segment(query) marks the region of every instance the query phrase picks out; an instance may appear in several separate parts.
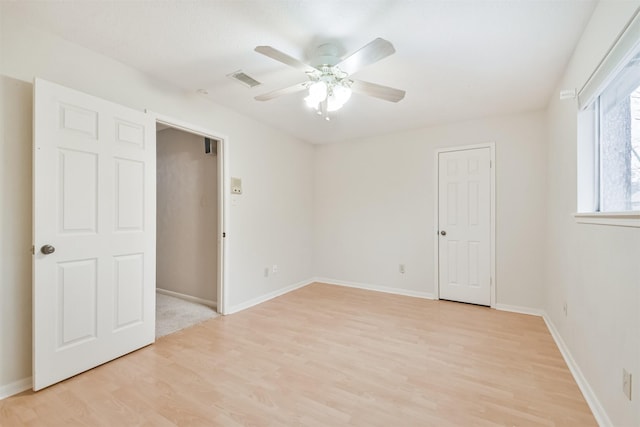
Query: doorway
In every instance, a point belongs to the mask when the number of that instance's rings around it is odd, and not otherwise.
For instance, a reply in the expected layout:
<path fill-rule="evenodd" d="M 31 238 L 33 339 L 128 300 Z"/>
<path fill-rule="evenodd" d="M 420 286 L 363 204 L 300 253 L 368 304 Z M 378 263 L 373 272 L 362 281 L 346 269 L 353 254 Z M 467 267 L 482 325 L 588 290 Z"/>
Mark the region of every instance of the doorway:
<path fill-rule="evenodd" d="M 217 140 L 157 123 L 156 130 L 156 189 L 157 193 L 156 216 L 156 339 L 217 316 L 217 270 L 218 198 L 217 171 L 218 167 Z"/>
<path fill-rule="evenodd" d="M 200 316 L 210 317 L 225 313 L 225 295 L 226 206 L 224 188 L 227 181 L 225 148 L 227 139 L 207 129 L 173 118 L 151 113 L 156 119 L 157 151 L 157 277 L 157 309 L 161 309 L 160 304 L 175 304 L 179 314 L 185 315 L 185 310 L 194 312 L 196 319 Z M 157 325 L 156 330 L 160 331 L 161 325 Z"/>
<path fill-rule="evenodd" d="M 494 143 L 445 149 L 436 151 L 436 180 L 437 184 L 436 199 L 436 280 L 439 298 L 449 300 L 494 307 L 495 303 L 495 171 L 495 154 Z"/>

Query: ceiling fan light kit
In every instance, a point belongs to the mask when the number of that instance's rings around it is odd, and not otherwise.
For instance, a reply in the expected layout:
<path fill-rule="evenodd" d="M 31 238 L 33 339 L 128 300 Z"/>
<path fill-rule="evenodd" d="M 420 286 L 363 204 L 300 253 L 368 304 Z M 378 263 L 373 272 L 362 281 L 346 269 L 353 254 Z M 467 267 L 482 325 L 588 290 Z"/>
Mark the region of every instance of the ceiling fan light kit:
<path fill-rule="evenodd" d="M 381 38 L 377 38 L 343 60 L 336 56 L 328 57 L 327 52 L 336 51 L 329 45 L 322 45 L 323 55 L 322 64 L 311 66 L 284 53 L 270 46 L 257 46 L 255 51 L 285 64 L 302 70 L 306 73 L 309 81 L 292 86 L 256 96 L 255 100 L 266 101 L 282 95 L 308 90 L 308 94 L 304 99 L 307 106 L 316 110 L 317 114 L 322 116 L 327 120 L 331 120 L 328 113 L 337 111 L 344 106 L 354 92 L 393 102 L 397 102 L 404 98 L 406 92 L 396 89 L 363 81 L 350 79 L 350 76 L 366 66 L 376 62 L 394 53 L 395 49 L 391 43 Z"/>
<path fill-rule="evenodd" d="M 352 92 L 351 87 L 352 81 L 348 79 L 346 74 L 336 67 L 323 66 L 321 70 L 310 72 L 308 74 L 310 81 L 308 84 L 308 96 L 304 98 L 307 106 L 314 109 L 321 114 L 323 109 L 330 113 L 338 110 L 350 99 Z"/>

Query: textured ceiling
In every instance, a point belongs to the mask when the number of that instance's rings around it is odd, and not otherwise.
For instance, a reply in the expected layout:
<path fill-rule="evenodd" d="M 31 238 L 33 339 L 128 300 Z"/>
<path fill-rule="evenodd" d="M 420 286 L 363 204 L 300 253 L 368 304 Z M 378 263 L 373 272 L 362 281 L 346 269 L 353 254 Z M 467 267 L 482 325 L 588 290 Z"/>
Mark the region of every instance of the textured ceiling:
<path fill-rule="evenodd" d="M 3 12 L 22 15 L 36 26 L 120 61 L 190 92 L 206 89 L 211 100 L 308 141 L 316 143 L 332 142 L 489 116 L 541 109 L 545 107 L 595 6 L 595 1 L 569 0 L 454 1 L 386 0 L 337 1 L 305 0 L 245 0 L 217 1 L 131 1 L 17 2 L 3 5 Z M 302 92 L 265 102 L 254 101 L 255 95 L 307 80 L 303 73 L 254 52 L 256 45 L 270 45 L 302 60 L 308 59 L 316 46 L 328 42 L 334 42 L 345 56 L 378 36 L 393 42 L 397 52 L 355 74 L 355 78 L 407 90 L 405 99 L 396 104 L 356 94 L 328 123 L 304 107 Z M 240 69 L 264 84 L 250 90 L 225 75 Z"/>

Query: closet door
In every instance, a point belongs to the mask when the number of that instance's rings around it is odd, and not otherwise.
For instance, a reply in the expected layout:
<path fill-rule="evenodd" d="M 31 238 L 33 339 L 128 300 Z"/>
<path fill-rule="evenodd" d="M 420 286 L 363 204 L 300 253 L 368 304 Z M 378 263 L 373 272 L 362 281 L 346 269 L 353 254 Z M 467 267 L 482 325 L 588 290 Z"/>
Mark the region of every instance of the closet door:
<path fill-rule="evenodd" d="M 438 153 L 438 246 L 439 298 L 444 299 L 490 306 L 491 302 L 491 155 L 489 147 L 447 151 Z"/>

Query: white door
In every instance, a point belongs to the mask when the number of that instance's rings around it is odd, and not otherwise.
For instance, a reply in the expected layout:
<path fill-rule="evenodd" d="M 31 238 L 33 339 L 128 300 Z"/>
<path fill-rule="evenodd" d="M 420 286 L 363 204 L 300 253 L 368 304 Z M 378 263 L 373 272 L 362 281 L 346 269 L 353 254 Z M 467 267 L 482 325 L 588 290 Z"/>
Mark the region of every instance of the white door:
<path fill-rule="evenodd" d="M 443 299 L 490 306 L 491 302 L 491 175 L 490 170 L 491 152 L 489 147 L 438 153 L 438 219 L 439 297 Z"/>
<path fill-rule="evenodd" d="M 146 114 L 36 78 L 34 109 L 34 233 L 33 324 L 33 389 L 38 390 L 154 342 L 155 330 L 155 121 Z"/>

